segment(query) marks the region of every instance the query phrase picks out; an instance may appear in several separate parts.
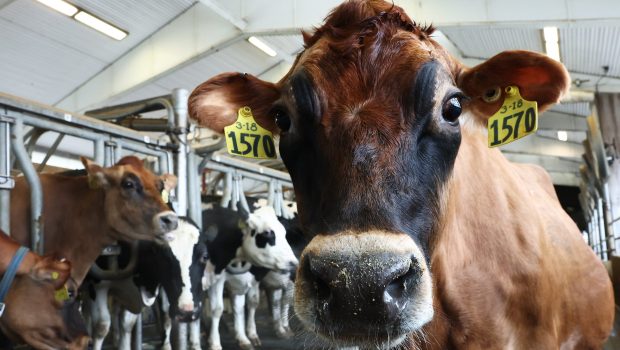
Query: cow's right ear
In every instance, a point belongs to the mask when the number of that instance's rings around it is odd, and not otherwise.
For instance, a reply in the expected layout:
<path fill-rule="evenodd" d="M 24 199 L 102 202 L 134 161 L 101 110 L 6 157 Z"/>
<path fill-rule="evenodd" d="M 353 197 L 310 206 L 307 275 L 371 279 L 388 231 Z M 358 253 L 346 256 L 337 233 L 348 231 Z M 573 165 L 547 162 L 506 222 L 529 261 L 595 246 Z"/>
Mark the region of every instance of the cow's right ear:
<path fill-rule="evenodd" d="M 223 134 L 224 127 L 231 125 L 236 121 L 239 108 L 246 106 L 251 108 L 255 119 L 260 125 L 274 133 L 279 131 L 272 116 L 268 115 L 272 105 L 280 96 L 279 90 L 275 84 L 261 80 L 251 75 L 243 73 L 224 73 L 210 79 L 195 88 L 188 100 L 188 108 L 190 117 L 196 120 L 201 125 Z"/>
<path fill-rule="evenodd" d="M 110 185 L 105 175 L 104 168 L 90 160 L 84 157 L 80 157 L 81 160 L 88 175 L 88 180 L 90 188 L 104 188 Z"/>
<path fill-rule="evenodd" d="M 71 270 L 71 263 L 65 259 L 59 259 L 56 257 L 47 255 L 49 256 L 43 256 L 32 268 L 30 275 L 35 280 L 48 282 L 52 284 L 56 290 L 64 286 L 70 276 Z"/>

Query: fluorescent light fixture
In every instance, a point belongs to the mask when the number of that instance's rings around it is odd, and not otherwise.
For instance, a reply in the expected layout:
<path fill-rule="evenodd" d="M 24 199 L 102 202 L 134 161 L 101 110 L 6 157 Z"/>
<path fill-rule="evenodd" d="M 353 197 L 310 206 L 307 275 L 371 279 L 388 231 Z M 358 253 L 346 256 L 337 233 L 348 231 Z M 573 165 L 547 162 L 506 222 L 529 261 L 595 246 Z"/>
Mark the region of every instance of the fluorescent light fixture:
<path fill-rule="evenodd" d="M 249 42 L 269 56 L 274 57 L 277 55 L 276 51 L 274 50 L 262 41 L 256 37 L 252 36 L 248 38 Z"/>
<path fill-rule="evenodd" d="M 568 140 L 568 136 L 567 131 L 559 130 L 557 133 L 558 140 L 566 142 Z"/>
<path fill-rule="evenodd" d="M 127 33 L 100 19 L 84 11 L 79 11 L 74 17 L 74 19 L 96 30 L 117 40 L 121 40 L 127 36 Z"/>
<path fill-rule="evenodd" d="M 78 8 L 62 0 L 36 0 L 39 2 L 67 16 L 71 17 L 77 13 L 78 12 Z"/>
<path fill-rule="evenodd" d="M 551 58 L 560 61 L 559 37 L 558 27 L 543 27 L 543 34 L 545 42 L 545 46 L 546 54 Z"/>

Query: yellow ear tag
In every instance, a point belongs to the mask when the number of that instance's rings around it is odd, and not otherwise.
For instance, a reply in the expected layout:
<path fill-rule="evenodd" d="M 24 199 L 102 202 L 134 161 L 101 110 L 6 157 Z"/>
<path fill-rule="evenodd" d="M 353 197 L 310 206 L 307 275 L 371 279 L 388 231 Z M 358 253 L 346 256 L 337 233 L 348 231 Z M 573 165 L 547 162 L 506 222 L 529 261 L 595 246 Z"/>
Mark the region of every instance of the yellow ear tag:
<path fill-rule="evenodd" d="M 59 278 L 59 273 L 55 271 L 54 270 L 51 274 L 52 281 L 53 280 L 55 280 Z"/>
<path fill-rule="evenodd" d="M 162 189 L 161 196 L 164 203 L 169 203 L 169 193 L 165 188 L 163 191 Z"/>
<path fill-rule="evenodd" d="M 227 149 L 230 154 L 251 158 L 263 159 L 272 158 L 276 158 L 276 151 L 272 133 L 268 130 L 260 126 L 255 120 L 252 114 L 250 107 L 246 106 L 239 109 L 236 122 L 224 128 L 226 139 Z"/>
<path fill-rule="evenodd" d="M 506 96 L 503 104 L 499 110 L 488 121 L 488 147 L 495 147 L 504 145 L 536 132 L 538 126 L 537 119 L 538 121 L 537 102 L 525 100 L 520 94 L 518 87 L 514 86 L 509 86 L 505 88 Z"/>
<path fill-rule="evenodd" d="M 66 286 L 63 286 L 63 287 L 55 291 L 54 295 L 56 300 L 59 302 L 63 302 L 69 299 L 70 298 L 68 290 Z"/>

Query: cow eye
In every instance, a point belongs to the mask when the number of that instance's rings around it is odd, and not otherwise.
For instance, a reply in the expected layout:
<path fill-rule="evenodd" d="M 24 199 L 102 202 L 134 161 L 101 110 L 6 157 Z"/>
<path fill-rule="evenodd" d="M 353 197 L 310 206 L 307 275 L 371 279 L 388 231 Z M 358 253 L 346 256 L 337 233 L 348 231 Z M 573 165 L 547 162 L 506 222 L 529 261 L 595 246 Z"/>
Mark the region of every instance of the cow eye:
<path fill-rule="evenodd" d="M 121 187 L 125 189 L 132 189 L 135 187 L 134 182 L 128 179 L 124 179 L 121 183 Z"/>
<path fill-rule="evenodd" d="M 445 102 L 442 111 L 442 115 L 445 120 L 451 124 L 456 124 L 460 115 L 462 111 L 461 101 L 460 97 L 454 96 Z"/>
<path fill-rule="evenodd" d="M 290 117 L 284 112 L 280 110 L 279 110 L 275 112 L 274 120 L 275 119 L 276 124 L 281 131 L 285 132 L 289 130 L 291 125 Z"/>

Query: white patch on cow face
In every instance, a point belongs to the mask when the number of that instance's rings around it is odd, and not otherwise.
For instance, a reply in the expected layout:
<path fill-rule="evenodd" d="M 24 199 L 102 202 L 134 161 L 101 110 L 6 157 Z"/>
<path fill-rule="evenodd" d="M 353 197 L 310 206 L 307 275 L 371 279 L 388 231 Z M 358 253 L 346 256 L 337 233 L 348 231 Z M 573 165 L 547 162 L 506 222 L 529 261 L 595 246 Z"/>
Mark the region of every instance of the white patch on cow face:
<path fill-rule="evenodd" d="M 283 201 L 282 210 L 282 217 L 283 219 L 292 220 L 297 214 L 297 206 L 296 202 L 294 202 L 285 200 Z"/>
<path fill-rule="evenodd" d="M 193 298 L 191 290 L 190 267 L 193 260 L 193 250 L 195 245 L 199 239 L 199 232 L 197 228 L 188 222 L 180 219 L 178 228 L 173 232 L 175 239 L 168 243 L 175 257 L 179 263 L 183 285 L 183 287 L 178 302 L 178 308 L 183 311 L 194 311 Z"/>
<path fill-rule="evenodd" d="M 247 225 L 243 230 L 244 236 L 240 254 L 253 264 L 271 269 L 282 270 L 291 270 L 299 263 L 286 239 L 286 231 L 278 219 L 273 208 L 268 206 L 257 209 L 249 216 Z M 267 244 L 263 247 L 259 247 L 256 240 L 258 235 L 271 232 L 275 235 L 274 244 Z"/>

